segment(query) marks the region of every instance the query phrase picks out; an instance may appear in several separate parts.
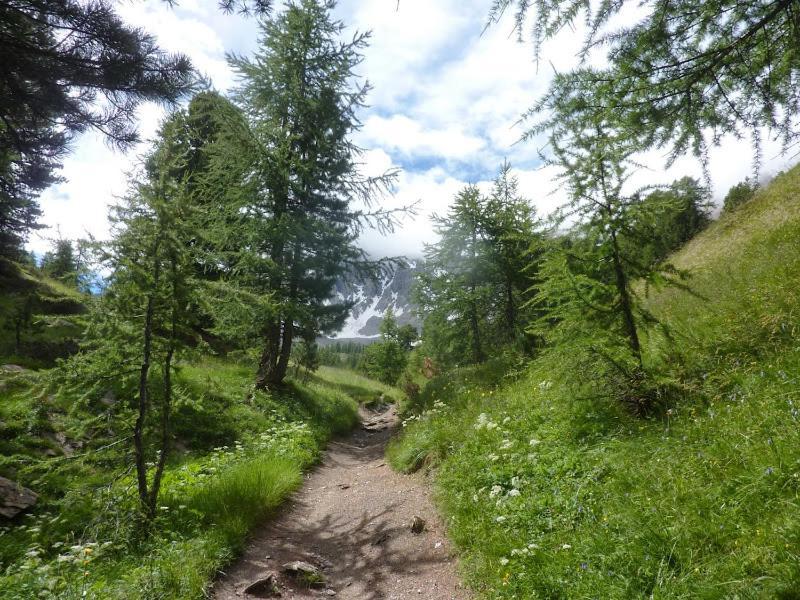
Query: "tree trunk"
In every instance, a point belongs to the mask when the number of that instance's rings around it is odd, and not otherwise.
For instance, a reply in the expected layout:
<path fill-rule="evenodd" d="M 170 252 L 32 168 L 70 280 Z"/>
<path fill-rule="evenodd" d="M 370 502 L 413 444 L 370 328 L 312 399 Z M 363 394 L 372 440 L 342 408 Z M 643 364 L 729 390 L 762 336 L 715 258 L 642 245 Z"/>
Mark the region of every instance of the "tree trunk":
<path fill-rule="evenodd" d="M 140 369 L 139 382 L 138 414 L 134 427 L 133 439 L 138 492 L 142 507 L 148 518 L 152 518 L 149 500 L 146 459 L 144 445 L 143 434 L 148 408 L 148 379 L 151 361 L 152 345 L 152 330 L 154 310 L 154 295 L 150 294 L 147 300 L 144 323 L 142 362 Z M 158 260 L 158 244 L 153 251 L 154 261 L 154 288 L 157 288 L 160 276 L 160 264 Z"/>
<path fill-rule="evenodd" d="M 515 331 L 516 319 L 516 309 L 513 292 L 513 285 L 510 277 L 506 277 L 505 287 L 506 295 L 506 305 L 505 309 L 506 325 L 509 333 L 513 335 Z"/>
<path fill-rule="evenodd" d="M 625 331 L 629 341 L 629 345 L 637 360 L 640 371 L 643 367 L 643 364 L 641 351 L 641 347 L 632 307 L 633 304 L 628 287 L 627 279 L 622 264 L 616 233 L 612 228 L 611 232 L 612 246 L 612 258 L 614 266 L 616 287 L 620 298 L 620 303 Z"/>
<path fill-rule="evenodd" d="M 273 374 L 276 368 L 280 352 L 281 332 L 281 325 L 280 321 L 273 321 L 268 325 L 264 341 L 264 347 L 259 362 L 256 380 L 256 389 L 263 390 L 269 386 L 274 376 Z"/>
<path fill-rule="evenodd" d="M 173 300 L 170 337 L 163 368 L 163 399 L 161 417 L 161 429 L 160 452 L 155 472 L 152 481 L 148 506 L 151 518 L 156 515 L 158 497 L 163 474 L 170 450 L 171 392 L 171 368 L 177 336 L 178 309 L 177 300 L 177 266 L 173 257 L 171 268 L 173 280 L 172 291 Z"/>
<path fill-rule="evenodd" d="M 154 301 L 151 295 L 148 299 L 145 315 L 144 336 L 144 345 L 139 378 L 139 390 L 138 413 L 134 428 L 133 438 L 138 489 L 139 496 L 143 509 L 149 514 L 148 488 L 146 460 L 144 448 L 143 433 L 148 407 L 148 380 L 151 356 L 153 306 Z"/>
<path fill-rule="evenodd" d="M 472 343 L 472 349 L 473 359 L 475 363 L 479 363 L 483 362 L 485 358 L 482 347 L 477 309 L 473 301 L 470 304 L 470 324 Z"/>

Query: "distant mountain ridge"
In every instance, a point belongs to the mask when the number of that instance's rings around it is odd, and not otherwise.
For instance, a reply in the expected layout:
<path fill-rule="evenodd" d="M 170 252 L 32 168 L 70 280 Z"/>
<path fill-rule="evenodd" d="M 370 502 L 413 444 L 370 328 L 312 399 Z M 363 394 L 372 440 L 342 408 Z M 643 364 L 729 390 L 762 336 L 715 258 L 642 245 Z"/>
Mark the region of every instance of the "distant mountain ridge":
<path fill-rule="evenodd" d="M 358 340 L 369 341 L 377 338 L 380 334 L 380 327 L 385 313 L 391 306 L 399 325 L 412 324 L 419 330 L 421 323 L 416 314 L 416 307 L 411 299 L 411 291 L 415 276 L 421 266 L 418 261 L 410 260 L 405 267 L 397 267 L 390 273 L 379 277 L 377 281 L 351 274 L 345 276 L 336 281 L 334 297 L 335 301 L 351 301 L 355 302 L 350 315 L 341 331 L 330 338 L 337 340 Z"/>

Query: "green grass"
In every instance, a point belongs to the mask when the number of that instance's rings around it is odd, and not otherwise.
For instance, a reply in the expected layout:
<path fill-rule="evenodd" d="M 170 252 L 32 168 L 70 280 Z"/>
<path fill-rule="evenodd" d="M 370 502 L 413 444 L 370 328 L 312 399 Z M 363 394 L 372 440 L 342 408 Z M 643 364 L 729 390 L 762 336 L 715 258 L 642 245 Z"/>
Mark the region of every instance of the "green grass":
<path fill-rule="evenodd" d="M 33 514 L 0 529 L 0 587 L 4 600 L 40 597 L 71 598 L 150 598 L 182 600 L 204 597 L 218 571 L 241 551 L 252 528 L 271 516 L 292 491 L 300 485 L 303 471 L 316 461 L 329 437 L 347 432 L 357 423 L 357 403 L 351 396 L 323 380 L 304 383 L 290 380 L 284 390 L 268 394 L 252 392 L 253 367 L 216 359 L 207 358 L 181 366 L 176 377 L 175 450 L 164 476 L 157 518 L 148 537 L 143 535 L 138 521 L 134 482 L 130 473 L 129 443 L 123 441 L 130 416 L 121 399 L 111 408 L 92 398 L 78 399 L 68 393 L 49 390 L 47 371 L 0 376 L 0 475 L 12 477 L 42 494 Z M 63 457 L 58 437 L 80 446 L 74 457 Z M 328 375 L 346 381 L 347 373 L 338 372 Z M 109 442 L 120 439 L 124 443 L 108 446 Z"/>
<path fill-rule="evenodd" d="M 77 343 L 85 328 L 85 308 L 92 298 L 63 283 L 45 276 L 30 268 L 0 257 L 0 364 L 15 364 L 31 368 L 53 367 L 56 359 L 74 353 L 77 349 Z M 30 312 L 30 318 L 21 332 L 21 348 L 15 348 L 15 326 L 13 318 L 25 305 Z"/>
<path fill-rule="evenodd" d="M 313 377 L 315 381 L 327 387 L 338 390 L 350 396 L 360 404 L 367 406 L 400 402 L 404 395 L 395 387 L 382 383 L 350 370 L 326 366 L 321 366 Z"/>
<path fill-rule="evenodd" d="M 800 291 L 800 168 L 779 177 L 751 202 L 717 222 L 674 257 L 676 265 L 692 270 L 691 286 L 698 296 L 674 289 L 658 291 L 648 300 L 649 308 L 667 322 L 675 342 L 654 333 L 648 338 L 648 361 L 681 380 L 682 393 L 661 417 L 642 420 L 631 416 L 574 373 L 568 360 L 556 351 L 545 354 L 515 378 L 497 383 L 497 375 L 484 369 L 461 370 L 431 381 L 439 400 L 418 418 L 408 422 L 403 436 L 389 448 L 389 461 L 401 471 L 435 465 L 439 503 L 450 525 L 449 531 L 461 551 L 464 577 L 485 598 L 800 598 Z"/>

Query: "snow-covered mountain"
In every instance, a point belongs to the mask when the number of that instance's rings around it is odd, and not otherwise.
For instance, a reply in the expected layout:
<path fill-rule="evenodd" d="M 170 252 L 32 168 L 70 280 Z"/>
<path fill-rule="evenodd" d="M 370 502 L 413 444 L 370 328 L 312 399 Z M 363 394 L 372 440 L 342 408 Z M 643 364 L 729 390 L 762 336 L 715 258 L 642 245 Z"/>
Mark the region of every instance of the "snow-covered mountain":
<path fill-rule="evenodd" d="M 338 340 L 360 340 L 369 341 L 379 337 L 380 325 L 387 308 L 392 308 L 399 325 L 411 324 L 420 329 L 420 323 L 415 312 L 415 307 L 411 301 L 411 290 L 415 274 L 419 269 L 418 263 L 410 260 L 407 267 L 397 267 L 390 273 L 381 277 L 376 281 L 360 278 L 355 275 L 346 276 L 336 282 L 335 297 L 338 301 L 353 301 L 355 304 L 342 330 L 332 338 Z"/>

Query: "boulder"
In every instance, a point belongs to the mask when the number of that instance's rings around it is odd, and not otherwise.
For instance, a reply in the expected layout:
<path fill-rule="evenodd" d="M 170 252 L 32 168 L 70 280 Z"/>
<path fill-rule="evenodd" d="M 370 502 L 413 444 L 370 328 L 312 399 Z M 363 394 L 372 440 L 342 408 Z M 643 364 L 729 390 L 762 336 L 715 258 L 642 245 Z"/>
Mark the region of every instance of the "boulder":
<path fill-rule="evenodd" d="M 0 515 L 10 519 L 32 506 L 36 503 L 38 496 L 32 491 L 19 485 L 15 482 L 0 476 Z"/>
<path fill-rule="evenodd" d="M 282 595 L 278 586 L 277 577 L 274 573 L 271 573 L 266 576 L 255 581 L 242 590 L 247 595 L 254 595 L 262 597 L 279 597 Z"/>

